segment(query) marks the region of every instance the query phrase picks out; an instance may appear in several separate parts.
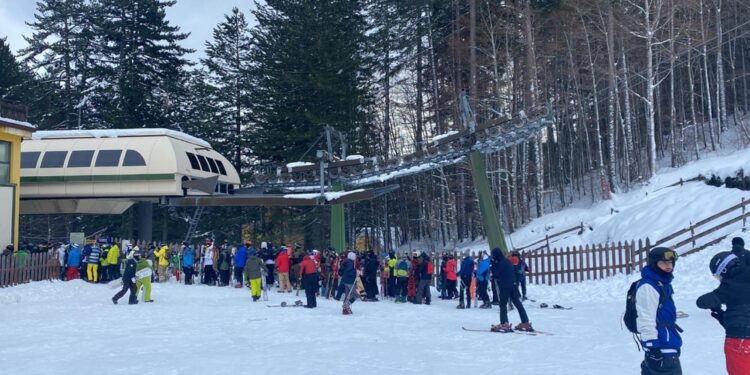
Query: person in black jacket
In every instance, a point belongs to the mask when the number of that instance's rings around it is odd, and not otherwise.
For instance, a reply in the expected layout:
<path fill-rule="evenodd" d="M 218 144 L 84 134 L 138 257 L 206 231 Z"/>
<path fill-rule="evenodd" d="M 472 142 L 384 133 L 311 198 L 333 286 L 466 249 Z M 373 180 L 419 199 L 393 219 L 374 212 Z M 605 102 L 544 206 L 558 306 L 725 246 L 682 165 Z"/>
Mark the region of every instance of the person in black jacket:
<path fill-rule="evenodd" d="M 138 304 L 135 281 L 136 267 L 136 261 L 133 259 L 134 251 L 131 250 L 127 257 L 128 259 L 125 265 L 125 269 L 122 278 L 122 283 L 123 287 L 116 295 L 112 297 L 112 301 L 115 305 L 120 298 L 124 296 L 127 290 L 130 290 L 129 299 L 129 304 Z"/>
<path fill-rule="evenodd" d="M 421 304 L 424 298 L 426 306 L 431 303 L 431 295 L 430 288 L 434 270 L 429 257 L 426 252 L 422 252 L 421 256 L 419 257 L 419 261 L 416 273 L 417 284 L 415 304 Z"/>
<path fill-rule="evenodd" d="M 492 331 L 499 332 L 512 332 L 513 329 L 509 323 L 507 312 L 508 301 L 510 300 L 516 308 L 521 319 L 521 323 L 515 327 L 515 330 L 534 332 L 530 323 L 526 312 L 521 301 L 514 268 L 512 264 L 503 254 L 499 248 L 494 248 L 491 253 L 491 268 L 494 286 L 498 291 L 500 302 L 500 324 L 491 326 Z"/>
<path fill-rule="evenodd" d="M 340 275 L 341 279 L 341 285 L 343 285 L 343 295 L 344 297 L 342 314 L 347 315 L 353 314 L 352 313 L 350 305 L 355 302 L 360 297 L 354 285 L 357 275 L 355 265 L 356 254 L 353 252 L 349 252 L 346 259 L 344 259 L 341 265 Z"/>
<path fill-rule="evenodd" d="M 741 238 L 737 237 L 732 240 L 733 248 L 731 252 L 722 252 L 714 256 L 711 260 L 709 266 L 711 273 L 721 281 L 719 287 L 711 292 L 700 296 L 696 302 L 697 306 L 702 309 L 711 309 L 711 315 L 725 328 L 725 346 L 726 366 L 729 375 L 750 374 L 750 326 L 750 252 L 744 249 L 744 242 Z M 727 305 L 726 310 L 722 310 L 722 304 Z"/>
<path fill-rule="evenodd" d="M 378 260 L 373 251 L 371 251 L 366 254 L 363 272 L 364 286 L 365 287 L 366 299 L 368 301 L 378 301 L 377 294 L 378 294 L 377 277 L 377 273 L 379 266 Z"/>

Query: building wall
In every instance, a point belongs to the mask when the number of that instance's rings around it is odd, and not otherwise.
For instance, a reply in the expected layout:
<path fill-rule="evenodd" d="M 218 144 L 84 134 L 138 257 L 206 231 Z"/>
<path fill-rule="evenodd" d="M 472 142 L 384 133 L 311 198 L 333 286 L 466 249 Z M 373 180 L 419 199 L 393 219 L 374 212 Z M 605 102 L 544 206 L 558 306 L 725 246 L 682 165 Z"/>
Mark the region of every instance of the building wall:
<path fill-rule="evenodd" d="M 18 233 L 19 223 L 20 193 L 20 150 L 24 132 L 8 127 L 0 126 L 0 141 L 10 142 L 11 147 L 10 152 L 10 183 L 16 187 L 13 201 L 9 202 L 0 202 L 0 205 L 3 209 L 13 207 L 13 244 L 18 250 L 19 231 Z M 6 244 L 0 244 L 4 248 Z"/>

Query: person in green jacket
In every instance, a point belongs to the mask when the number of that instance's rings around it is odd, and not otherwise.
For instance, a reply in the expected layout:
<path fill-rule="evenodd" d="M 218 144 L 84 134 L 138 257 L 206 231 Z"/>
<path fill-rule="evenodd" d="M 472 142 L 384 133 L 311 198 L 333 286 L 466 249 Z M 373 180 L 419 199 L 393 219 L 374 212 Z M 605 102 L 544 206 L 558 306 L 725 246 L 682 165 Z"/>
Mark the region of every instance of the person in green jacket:
<path fill-rule="evenodd" d="M 102 247 L 102 254 L 100 260 L 100 266 L 97 271 L 98 271 L 98 275 L 99 283 L 106 283 L 112 280 L 110 277 L 110 264 L 108 260 L 108 254 L 110 250 L 109 245 L 105 244 Z"/>
<path fill-rule="evenodd" d="M 153 271 L 153 265 L 151 261 L 145 257 L 141 256 L 140 252 L 136 252 L 133 257 L 136 261 L 136 290 L 139 295 L 142 285 L 144 288 L 144 302 L 154 302 L 151 296 L 151 278 Z"/>
<path fill-rule="evenodd" d="M 16 274 L 17 282 L 26 282 L 27 278 L 25 274 L 29 256 L 29 253 L 27 249 L 21 246 L 18 251 L 15 252 L 14 257 L 14 261 L 16 270 Z"/>

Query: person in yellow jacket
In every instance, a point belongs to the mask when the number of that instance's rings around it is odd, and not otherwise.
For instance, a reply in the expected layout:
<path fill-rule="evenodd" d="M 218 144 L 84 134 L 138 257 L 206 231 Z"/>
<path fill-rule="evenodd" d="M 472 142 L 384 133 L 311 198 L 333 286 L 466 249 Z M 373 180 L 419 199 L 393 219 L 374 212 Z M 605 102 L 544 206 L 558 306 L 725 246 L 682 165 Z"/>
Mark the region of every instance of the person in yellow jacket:
<path fill-rule="evenodd" d="M 164 245 L 158 250 L 153 255 L 158 259 L 158 272 L 159 282 L 165 282 L 167 279 L 167 266 L 169 265 L 168 254 L 168 246 Z"/>
<path fill-rule="evenodd" d="M 120 272 L 120 250 L 119 246 L 115 243 L 109 250 L 106 259 L 109 266 L 109 274 L 110 280 L 115 280 L 121 277 Z"/>

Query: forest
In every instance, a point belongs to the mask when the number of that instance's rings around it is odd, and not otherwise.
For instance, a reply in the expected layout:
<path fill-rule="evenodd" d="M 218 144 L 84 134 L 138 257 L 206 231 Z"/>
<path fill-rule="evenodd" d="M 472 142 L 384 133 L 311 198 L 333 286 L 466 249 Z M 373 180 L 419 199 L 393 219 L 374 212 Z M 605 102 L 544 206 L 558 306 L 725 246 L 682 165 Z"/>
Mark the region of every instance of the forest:
<path fill-rule="evenodd" d="M 595 202 L 648 182 L 661 166 L 679 166 L 722 148 L 743 148 L 750 142 L 746 116 L 750 99 L 750 3 L 743 0 L 268 0 L 229 10 L 205 43 L 205 57 L 193 62 L 182 43 L 188 35 L 165 17 L 174 0 L 39 0 L 34 20 L 26 20 L 34 33 L 24 36 L 29 45 L 14 54 L 4 39 L 0 39 L 0 101 L 28 105 L 29 121 L 41 130 L 150 127 L 180 130 L 204 139 L 233 162 L 248 184 L 259 168 L 299 161 L 314 161 L 314 143 L 326 124 L 347 135 L 349 153 L 387 160 L 425 148 L 433 137 L 464 128 L 459 97 L 465 92 L 479 124 L 531 114 L 550 107 L 555 122 L 524 143 L 485 155 L 490 181 L 504 228 L 510 232 L 533 219 L 578 202 Z M 346 205 L 347 242 L 353 246 L 364 234 L 363 247 L 389 249 L 416 243 L 430 250 L 450 248 L 456 243 L 483 237 L 483 228 L 468 162 L 390 181 L 401 188 L 375 200 Z M 244 208 L 209 209 L 199 224 L 198 236 L 240 241 L 243 224 L 250 225 L 253 238 L 280 241 L 302 235 L 309 247 L 327 247 L 329 208 Z M 71 231 L 104 232 L 117 237 L 136 238 L 133 209 L 118 217 L 62 216 L 23 216 L 21 234 L 28 241 L 62 238 Z M 159 206 L 155 211 L 155 240 L 178 241 L 184 236 L 190 211 Z"/>

